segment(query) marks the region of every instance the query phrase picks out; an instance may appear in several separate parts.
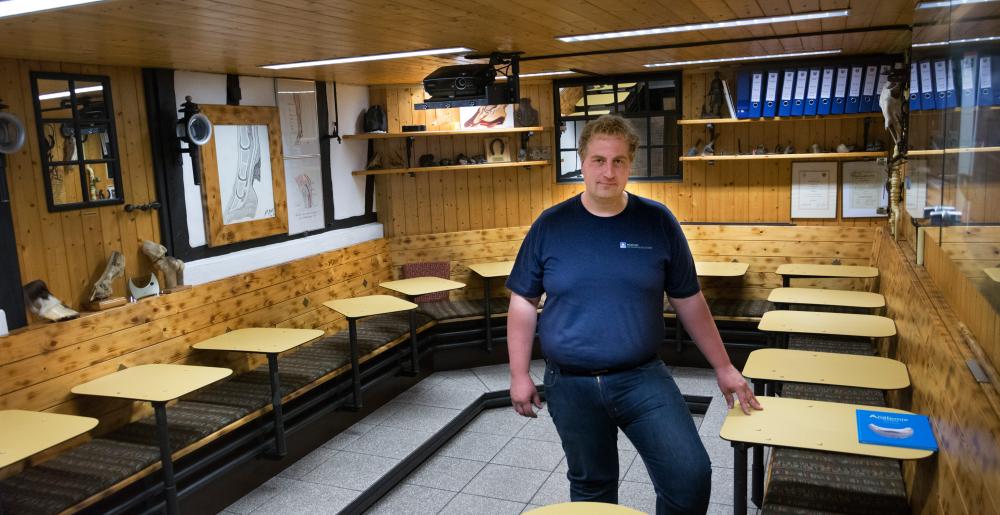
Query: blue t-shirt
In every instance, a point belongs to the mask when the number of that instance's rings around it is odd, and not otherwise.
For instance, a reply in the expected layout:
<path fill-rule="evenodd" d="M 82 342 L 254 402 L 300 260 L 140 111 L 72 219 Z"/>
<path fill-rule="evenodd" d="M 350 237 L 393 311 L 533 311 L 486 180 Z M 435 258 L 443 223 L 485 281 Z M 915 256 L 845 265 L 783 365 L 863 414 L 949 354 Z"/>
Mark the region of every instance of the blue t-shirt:
<path fill-rule="evenodd" d="M 700 291 L 692 256 L 679 224 L 671 212 L 662 204 L 629 193 L 626 209 L 613 217 L 598 217 L 585 209 L 580 194 L 544 211 L 533 224 L 523 242 L 506 285 L 512 291 L 526 298 L 538 297 L 544 292 L 547 296 L 538 326 L 543 355 L 560 366 L 592 370 L 636 365 L 653 356 L 664 340 L 663 293 L 675 298 L 686 298 Z"/>

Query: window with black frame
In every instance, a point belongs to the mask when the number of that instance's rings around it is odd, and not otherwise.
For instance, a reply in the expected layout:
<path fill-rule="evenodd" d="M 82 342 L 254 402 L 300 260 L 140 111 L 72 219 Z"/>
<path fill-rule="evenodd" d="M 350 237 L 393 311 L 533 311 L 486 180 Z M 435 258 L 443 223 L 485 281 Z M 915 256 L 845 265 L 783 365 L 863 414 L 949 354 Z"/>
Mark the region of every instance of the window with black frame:
<path fill-rule="evenodd" d="M 123 195 L 114 118 L 114 111 L 111 101 L 110 79 L 106 76 L 98 76 L 43 72 L 32 72 L 31 77 L 43 174 L 49 211 L 60 211 L 100 205 L 123 203 Z"/>
<path fill-rule="evenodd" d="M 627 119 L 636 129 L 641 137 L 632 166 L 630 180 L 649 181 L 673 181 L 682 179 L 682 170 L 680 160 L 682 135 L 677 123 L 681 116 L 681 74 L 677 72 L 621 76 L 615 77 L 589 77 L 554 81 L 554 100 L 556 125 L 558 129 L 556 176 L 557 182 L 582 182 L 581 163 L 577 146 L 579 135 L 586 123 L 604 114 L 615 113 Z"/>

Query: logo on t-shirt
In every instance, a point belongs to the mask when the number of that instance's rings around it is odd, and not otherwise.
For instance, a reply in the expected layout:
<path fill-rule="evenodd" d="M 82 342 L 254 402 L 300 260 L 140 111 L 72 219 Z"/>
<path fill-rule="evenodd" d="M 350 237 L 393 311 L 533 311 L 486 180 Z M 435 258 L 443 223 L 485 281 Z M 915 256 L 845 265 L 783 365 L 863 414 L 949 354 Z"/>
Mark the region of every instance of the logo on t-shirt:
<path fill-rule="evenodd" d="M 650 246 L 645 246 L 638 243 L 631 243 L 624 241 L 620 241 L 619 248 L 624 249 L 630 249 L 649 250 L 653 248 Z"/>

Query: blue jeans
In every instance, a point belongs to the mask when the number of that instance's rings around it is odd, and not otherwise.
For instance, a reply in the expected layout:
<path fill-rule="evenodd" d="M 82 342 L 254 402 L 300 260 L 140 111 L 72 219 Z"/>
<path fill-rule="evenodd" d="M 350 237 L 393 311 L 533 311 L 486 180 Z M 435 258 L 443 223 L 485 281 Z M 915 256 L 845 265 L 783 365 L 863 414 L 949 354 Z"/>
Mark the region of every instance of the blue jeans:
<path fill-rule="evenodd" d="M 547 365 L 544 380 L 546 400 L 567 457 L 571 501 L 618 503 L 618 472 L 617 430 L 619 426 L 634 445 L 647 468 L 657 496 L 656 514 L 681 513 L 703 513 L 707 511 L 711 486 L 711 464 L 683 397 L 664 363 L 658 358 L 631 370 L 598 376 L 564 375 L 552 362 Z"/>

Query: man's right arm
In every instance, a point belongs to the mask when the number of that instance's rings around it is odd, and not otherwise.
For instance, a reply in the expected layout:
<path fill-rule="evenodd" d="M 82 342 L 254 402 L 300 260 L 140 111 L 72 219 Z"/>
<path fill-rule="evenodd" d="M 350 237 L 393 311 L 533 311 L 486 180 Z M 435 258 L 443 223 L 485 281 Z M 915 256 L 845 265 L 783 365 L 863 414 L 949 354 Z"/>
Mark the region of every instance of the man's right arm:
<path fill-rule="evenodd" d="M 512 292 L 508 311 L 507 326 L 507 343 L 511 376 L 510 395 L 515 411 L 522 416 L 537 417 L 531 405 L 541 408 L 541 401 L 530 375 L 530 364 L 537 319 L 537 306 L 540 298 L 527 298 Z"/>

